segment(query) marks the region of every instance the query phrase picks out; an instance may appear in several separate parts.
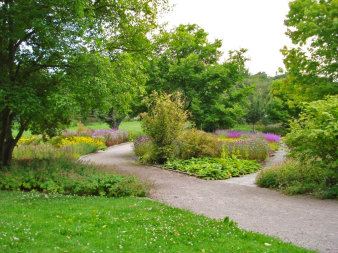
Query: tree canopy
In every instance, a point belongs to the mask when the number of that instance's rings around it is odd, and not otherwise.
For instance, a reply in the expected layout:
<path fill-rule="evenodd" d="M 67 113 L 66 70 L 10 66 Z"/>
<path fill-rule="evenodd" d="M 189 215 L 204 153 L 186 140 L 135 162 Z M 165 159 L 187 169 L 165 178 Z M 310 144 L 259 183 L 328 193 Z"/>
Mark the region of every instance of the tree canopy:
<path fill-rule="evenodd" d="M 222 43 L 219 39 L 209 43 L 207 38 L 207 34 L 203 29 L 196 25 L 181 25 L 169 32 L 164 31 L 158 36 L 155 39 L 156 48 L 150 63 L 149 72 L 149 79 L 147 83 L 149 91 L 158 90 L 170 93 L 177 91 L 181 92 L 185 99 L 185 109 L 190 111 L 192 115 L 192 119 L 198 127 L 208 130 L 215 129 L 221 127 L 230 127 L 235 123 L 237 118 L 243 115 L 242 107 L 240 105 L 241 100 L 249 94 L 251 89 L 247 87 L 242 87 L 236 86 L 242 79 L 245 72 L 244 64 L 246 60 L 244 56 L 245 50 L 231 52 L 229 59 L 220 64 L 220 58 L 222 54 L 220 50 Z"/>
<path fill-rule="evenodd" d="M 156 16 L 166 5 L 166 0 L 126 0 L 122 1 L 104 0 L 89 1 L 83 0 L 72 1 L 58 0 L 35 1 L 31 0 L 6 0 L 0 2 L 0 106 L 0 164 L 6 164 L 10 161 L 13 148 L 25 130 L 30 129 L 36 132 L 51 134 L 68 122 L 74 112 L 83 113 L 89 111 L 93 108 L 109 109 L 113 100 L 112 93 L 116 87 L 118 76 L 122 73 L 115 71 L 119 64 L 131 64 L 131 55 L 135 52 L 143 52 L 150 44 L 146 34 L 156 26 Z M 12 136 L 12 128 L 15 121 L 19 126 L 19 132 L 17 136 Z M 131 54 L 128 59 L 127 53 Z"/>
<path fill-rule="evenodd" d="M 285 21 L 288 29 L 286 34 L 290 37 L 295 47 L 291 48 L 284 47 L 282 51 L 285 57 L 284 62 L 288 76 L 284 91 L 288 97 L 296 102 L 307 101 L 311 101 L 323 98 L 324 96 L 337 93 L 338 87 L 337 83 L 338 77 L 338 60 L 337 55 L 338 39 L 337 35 L 338 25 L 337 19 L 338 17 L 338 2 L 335 0 L 295 0 L 289 3 L 290 10 Z"/>

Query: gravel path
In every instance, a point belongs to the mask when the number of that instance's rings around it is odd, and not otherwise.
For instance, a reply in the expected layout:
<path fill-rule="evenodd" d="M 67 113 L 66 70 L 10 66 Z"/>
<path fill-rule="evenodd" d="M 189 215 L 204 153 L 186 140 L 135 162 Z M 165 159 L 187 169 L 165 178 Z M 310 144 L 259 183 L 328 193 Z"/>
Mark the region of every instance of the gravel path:
<path fill-rule="evenodd" d="M 230 180 L 208 181 L 150 166 L 139 165 L 133 157 L 132 143 L 125 143 L 110 148 L 105 151 L 82 157 L 81 160 L 115 167 L 117 173 L 131 174 L 151 183 L 153 187 L 150 192 L 150 198 L 180 208 L 184 209 L 213 218 L 223 218 L 227 216 L 238 223 L 241 228 L 273 236 L 306 248 L 318 250 L 322 252 L 333 252 L 338 253 L 338 202 L 334 200 L 320 200 L 302 196 L 286 196 L 275 191 L 252 186 L 252 177 L 248 184 L 231 182 Z M 270 163 L 281 157 L 277 155 L 269 161 Z"/>

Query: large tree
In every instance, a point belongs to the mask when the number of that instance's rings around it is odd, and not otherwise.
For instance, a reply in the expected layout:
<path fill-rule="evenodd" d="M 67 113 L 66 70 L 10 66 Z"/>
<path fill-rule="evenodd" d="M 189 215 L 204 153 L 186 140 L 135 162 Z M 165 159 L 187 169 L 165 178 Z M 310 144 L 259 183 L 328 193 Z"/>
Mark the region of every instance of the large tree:
<path fill-rule="evenodd" d="M 251 90 L 251 88 L 245 86 L 241 87 L 235 85 L 239 84 L 243 77 L 245 72 L 244 64 L 246 59 L 243 55 L 245 50 L 231 52 L 229 59 L 220 63 L 220 58 L 222 54 L 220 50 L 222 43 L 219 39 L 209 43 L 207 38 L 207 34 L 203 29 L 196 25 L 181 25 L 169 32 L 163 31 L 155 40 L 156 48 L 149 69 L 149 78 L 147 85 L 150 90 L 160 90 L 169 93 L 178 91 L 182 93 L 185 99 L 185 109 L 190 111 L 192 115 L 192 119 L 198 127 L 208 130 L 212 130 L 221 127 L 230 127 L 235 123 L 237 119 L 243 115 L 243 111 L 240 103 L 242 99 L 246 97 Z"/>
<path fill-rule="evenodd" d="M 91 0 L 5 0 L 0 2 L 0 151 L 0 165 L 7 165 L 11 159 L 13 149 L 25 130 L 29 129 L 35 132 L 51 134 L 69 122 L 70 116 L 75 112 L 84 113 L 96 108 L 108 109 L 112 100 L 111 92 L 118 84 L 112 68 L 116 67 L 123 53 L 141 51 L 148 45 L 147 33 L 156 25 L 156 16 L 158 12 L 165 4 L 165 0 Z M 17 135 L 13 136 L 12 130 L 14 122 L 18 124 L 19 130 Z"/>
<path fill-rule="evenodd" d="M 284 86 L 284 90 L 287 96 L 296 103 L 304 101 L 311 101 L 323 98 L 325 95 L 336 94 L 338 90 L 338 86 L 337 82 L 338 78 L 338 56 L 337 52 L 338 42 L 337 29 L 338 31 L 338 1 L 334 0 L 295 0 L 290 2 L 290 10 L 285 21 L 288 28 L 287 34 L 291 39 L 295 46 L 291 48 L 284 47 L 282 51 L 285 57 L 284 62 L 288 75 Z"/>

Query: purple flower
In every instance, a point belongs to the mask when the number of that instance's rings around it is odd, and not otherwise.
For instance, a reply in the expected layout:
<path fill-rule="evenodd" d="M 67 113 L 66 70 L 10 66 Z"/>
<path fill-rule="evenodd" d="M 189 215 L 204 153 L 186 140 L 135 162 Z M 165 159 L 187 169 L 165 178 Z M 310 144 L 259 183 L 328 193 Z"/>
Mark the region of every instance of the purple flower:
<path fill-rule="evenodd" d="M 135 138 L 134 145 L 135 147 L 139 146 L 143 143 L 149 141 L 149 137 L 144 135 L 142 135 L 142 136 L 136 139 Z"/>
<path fill-rule="evenodd" d="M 282 136 L 271 133 L 264 133 L 261 135 L 263 135 L 266 141 L 271 142 L 280 142 L 281 137 Z"/>

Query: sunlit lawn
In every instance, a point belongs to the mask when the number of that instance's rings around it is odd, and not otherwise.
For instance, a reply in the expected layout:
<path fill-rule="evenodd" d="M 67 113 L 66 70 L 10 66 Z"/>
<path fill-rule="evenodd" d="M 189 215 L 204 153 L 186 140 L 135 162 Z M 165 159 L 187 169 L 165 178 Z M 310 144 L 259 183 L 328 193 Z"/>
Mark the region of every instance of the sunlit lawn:
<path fill-rule="evenodd" d="M 120 198 L 61 196 L 22 192 L 12 192 L 0 191 L 0 252 L 282 252 L 310 252 L 280 241 L 274 238 L 238 229 L 227 222 L 211 219 L 174 208 L 168 207 L 163 204 L 146 199 L 132 198 Z"/>

